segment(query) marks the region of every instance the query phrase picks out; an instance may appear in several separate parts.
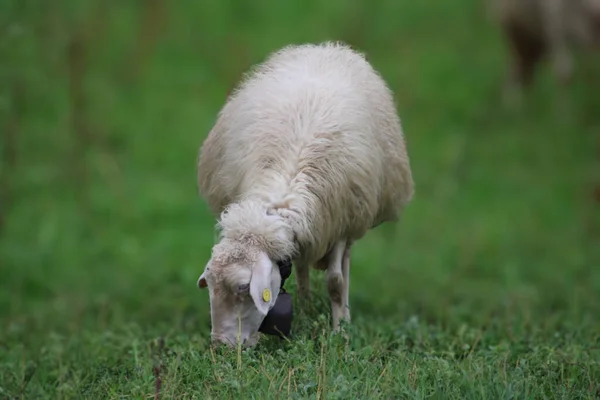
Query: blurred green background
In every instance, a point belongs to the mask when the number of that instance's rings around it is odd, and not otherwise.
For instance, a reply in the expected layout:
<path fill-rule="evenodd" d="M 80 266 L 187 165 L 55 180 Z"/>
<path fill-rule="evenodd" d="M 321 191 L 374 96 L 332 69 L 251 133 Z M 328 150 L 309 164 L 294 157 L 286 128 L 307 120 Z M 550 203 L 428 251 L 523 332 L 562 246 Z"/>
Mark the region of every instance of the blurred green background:
<path fill-rule="evenodd" d="M 480 0 L 331 0 L 327 1 L 167 0 L 1 0 L 0 5 L 0 124 L 2 131 L 0 258 L 0 398 L 10 398 L 361 398 L 598 398 L 600 392 L 600 80 L 598 56 L 578 54 L 577 78 L 566 94 L 573 107 L 568 115 L 556 113 L 558 93 L 549 68 L 544 66 L 520 108 L 503 108 L 499 92 L 507 66 L 506 46 Z M 393 89 L 405 132 L 416 185 L 416 196 L 398 224 L 379 227 L 354 246 L 351 274 L 352 324 L 347 338 L 329 335 L 330 317 L 323 273 L 312 273 L 314 308 L 298 314 L 290 343 L 266 337 L 257 348 L 242 352 L 210 349 L 208 293 L 196 289 L 196 281 L 210 255 L 215 220 L 197 194 L 195 166 L 198 149 L 227 96 L 245 70 L 285 44 L 342 40 L 362 51 Z"/>

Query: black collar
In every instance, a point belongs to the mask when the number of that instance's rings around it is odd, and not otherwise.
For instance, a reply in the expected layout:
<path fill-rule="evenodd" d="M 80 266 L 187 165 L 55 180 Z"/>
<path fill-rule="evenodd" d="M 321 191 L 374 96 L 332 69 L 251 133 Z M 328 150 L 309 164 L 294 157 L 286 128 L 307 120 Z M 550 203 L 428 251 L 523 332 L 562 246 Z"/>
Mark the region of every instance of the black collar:
<path fill-rule="evenodd" d="M 280 292 L 284 292 L 285 293 L 284 285 L 286 280 L 290 277 L 292 269 L 292 263 L 291 258 L 287 258 L 282 260 L 277 261 L 276 263 L 278 266 L 280 271 L 281 279 Z"/>

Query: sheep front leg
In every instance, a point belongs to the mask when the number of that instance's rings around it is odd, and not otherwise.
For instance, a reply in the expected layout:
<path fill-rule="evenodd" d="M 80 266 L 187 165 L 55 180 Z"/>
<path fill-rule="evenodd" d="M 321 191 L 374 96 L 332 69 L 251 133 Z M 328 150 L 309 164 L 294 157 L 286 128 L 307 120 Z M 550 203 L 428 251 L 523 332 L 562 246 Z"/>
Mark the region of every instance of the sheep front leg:
<path fill-rule="evenodd" d="M 519 23 L 510 18 L 503 22 L 503 30 L 508 42 L 511 57 L 509 72 L 504 85 L 503 92 L 503 101 L 505 106 L 512 107 L 517 106 L 522 102 L 523 90 L 531 85 L 536 67 L 546 52 L 546 47 L 543 38 L 530 32 Z"/>
<path fill-rule="evenodd" d="M 343 319 L 349 322 L 350 316 L 348 300 L 349 294 L 349 278 L 350 256 L 350 244 L 345 241 L 340 241 L 334 245 L 330 255 L 326 273 L 327 287 L 331 302 L 333 332 L 338 332 L 340 329 L 340 322 Z"/>

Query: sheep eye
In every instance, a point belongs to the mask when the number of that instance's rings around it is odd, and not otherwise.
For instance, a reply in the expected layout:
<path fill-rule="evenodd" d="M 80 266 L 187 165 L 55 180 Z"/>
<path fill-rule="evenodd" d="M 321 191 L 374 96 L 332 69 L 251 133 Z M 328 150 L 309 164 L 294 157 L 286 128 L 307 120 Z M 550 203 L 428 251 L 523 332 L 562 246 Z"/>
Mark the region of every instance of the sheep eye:
<path fill-rule="evenodd" d="M 249 289 L 249 284 L 243 284 L 238 286 L 238 292 L 241 293 L 247 292 Z"/>

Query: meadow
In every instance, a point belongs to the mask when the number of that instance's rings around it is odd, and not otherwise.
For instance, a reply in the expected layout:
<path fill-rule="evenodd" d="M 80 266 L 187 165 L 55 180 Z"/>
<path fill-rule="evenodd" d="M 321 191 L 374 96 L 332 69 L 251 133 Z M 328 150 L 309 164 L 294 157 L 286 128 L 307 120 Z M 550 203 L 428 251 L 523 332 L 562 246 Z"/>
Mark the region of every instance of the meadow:
<path fill-rule="evenodd" d="M 503 108 L 499 92 L 506 68 L 506 47 L 480 0 L 381 0 L 197 1 L 3 0 L 0 4 L 0 115 L 2 154 L 0 213 L 0 399 L 280 399 L 596 399 L 600 397 L 600 80 L 598 56 L 577 57 L 581 68 L 567 94 L 574 107 L 568 116 L 556 113 L 557 91 L 549 68 L 544 67 L 520 108 Z M 211 348 L 208 294 L 195 284 L 211 253 L 215 220 L 196 190 L 197 151 L 228 94 L 245 70 L 285 44 L 342 40 L 362 51 L 393 89 L 407 141 L 416 187 L 415 197 L 398 223 L 379 226 L 353 247 L 350 297 L 352 318 L 347 337 L 330 335 L 329 303 L 323 273 L 312 272 L 313 305 L 302 313 L 297 307 L 291 340 L 264 337 L 256 348 L 243 351 Z M 295 278 L 288 280 L 288 291 L 295 293 Z"/>

